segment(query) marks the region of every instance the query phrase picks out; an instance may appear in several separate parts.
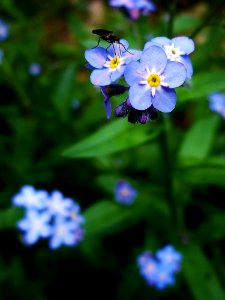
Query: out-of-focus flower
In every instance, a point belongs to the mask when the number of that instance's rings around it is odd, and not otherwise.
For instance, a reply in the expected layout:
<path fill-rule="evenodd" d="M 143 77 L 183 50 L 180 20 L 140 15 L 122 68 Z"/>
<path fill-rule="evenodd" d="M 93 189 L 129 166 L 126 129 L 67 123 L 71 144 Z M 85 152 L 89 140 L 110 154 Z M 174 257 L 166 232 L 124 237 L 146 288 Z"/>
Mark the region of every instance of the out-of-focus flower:
<path fill-rule="evenodd" d="M 81 104 L 79 100 L 78 99 L 74 99 L 72 100 L 70 105 L 73 110 L 75 110 L 79 109 Z"/>
<path fill-rule="evenodd" d="M 48 193 L 45 191 L 41 190 L 37 190 L 32 186 L 28 185 L 24 185 L 20 190 L 12 199 L 12 203 L 16 206 L 22 207 L 26 209 L 37 209 L 41 210 L 41 209 L 45 208 L 46 204 L 46 200 L 48 199 Z"/>
<path fill-rule="evenodd" d="M 128 15 L 132 20 L 135 20 L 139 18 L 141 14 L 145 16 L 148 15 L 152 12 L 156 10 L 156 6 L 152 1 L 148 0 L 110 0 L 109 3 L 112 7 L 124 9 Z"/>
<path fill-rule="evenodd" d="M 90 79 L 93 84 L 97 86 L 105 86 L 109 85 L 117 80 L 122 77 L 125 69 L 126 65 L 132 61 L 135 61 L 139 59 L 141 51 L 137 50 L 128 49 L 129 43 L 125 40 L 120 40 L 121 44 L 117 43 L 113 43 L 113 45 L 110 45 L 107 50 L 101 47 L 92 48 L 85 51 L 85 57 L 91 67 L 95 67 L 91 74 Z"/>
<path fill-rule="evenodd" d="M 3 49 L 2 51 L 0 48 L 0 65 L 2 63 L 2 59 L 4 55 Z"/>
<path fill-rule="evenodd" d="M 140 58 L 140 62 L 131 62 L 126 68 L 124 74 L 127 83 L 131 86 L 129 92 L 129 99 L 132 107 L 138 110 L 147 110 L 151 105 L 158 110 L 162 112 L 171 112 L 174 108 L 176 104 L 176 93 L 174 88 L 181 86 L 184 82 L 186 78 L 186 70 L 183 64 L 175 61 L 168 61 L 167 57 L 164 51 L 161 47 L 153 45 L 144 50 Z"/>
<path fill-rule="evenodd" d="M 24 242 L 29 245 L 36 243 L 41 238 L 49 238 L 49 246 L 52 250 L 58 248 L 62 245 L 75 246 L 83 239 L 84 233 L 82 226 L 85 221 L 84 217 L 80 214 L 80 205 L 70 198 L 65 198 L 60 191 L 53 191 L 50 195 L 44 191 L 37 191 L 31 186 L 24 186 L 19 193 L 12 198 L 12 203 L 16 206 L 23 207 L 25 210 L 25 217 L 17 223 L 17 227 L 22 231 Z"/>
<path fill-rule="evenodd" d="M 118 203 L 122 203 L 123 204 L 129 205 L 133 203 L 137 195 L 137 190 L 132 187 L 127 181 L 121 180 L 116 184 L 115 191 L 115 199 Z"/>
<path fill-rule="evenodd" d="M 179 270 L 181 266 L 182 256 L 178 251 L 176 251 L 174 247 L 170 245 L 168 245 L 163 248 L 157 251 L 155 255 L 152 254 L 146 251 L 144 252 L 138 257 L 137 262 L 140 274 L 144 279 L 148 285 L 151 285 L 160 290 L 164 289 L 169 286 L 174 285 L 175 280 L 174 274 Z"/>
<path fill-rule="evenodd" d="M 217 113 L 222 116 L 223 119 L 225 119 L 225 94 L 220 92 L 213 92 L 208 96 L 209 106 L 210 110 Z"/>
<path fill-rule="evenodd" d="M 24 241 L 26 244 L 31 245 L 35 243 L 41 238 L 46 238 L 50 236 L 51 231 L 51 227 L 49 223 L 50 219 L 50 215 L 46 212 L 44 213 L 40 213 L 32 209 L 33 210 L 28 210 L 24 218 L 17 223 L 17 227 L 23 232 L 23 237 Z"/>
<path fill-rule="evenodd" d="M 29 73 L 34 76 L 36 76 L 40 74 L 42 70 L 41 65 L 38 63 L 32 63 L 29 67 Z"/>
<path fill-rule="evenodd" d="M 182 63 L 185 67 L 187 72 L 187 79 L 190 79 L 193 73 L 193 69 L 191 59 L 189 58 L 189 54 L 190 54 L 194 51 L 195 47 L 193 40 L 185 36 L 181 36 L 170 39 L 166 37 L 158 37 L 154 38 L 149 42 L 145 44 L 144 50 L 147 49 L 154 44 L 159 45 L 164 49 L 168 59 L 171 61 L 174 61 Z"/>
<path fill-rule="evenodd" d="M 7 39 L 9 35 L 9 26 L 4 20 L 0 19 L 0 41 L 3 41 Z"/>

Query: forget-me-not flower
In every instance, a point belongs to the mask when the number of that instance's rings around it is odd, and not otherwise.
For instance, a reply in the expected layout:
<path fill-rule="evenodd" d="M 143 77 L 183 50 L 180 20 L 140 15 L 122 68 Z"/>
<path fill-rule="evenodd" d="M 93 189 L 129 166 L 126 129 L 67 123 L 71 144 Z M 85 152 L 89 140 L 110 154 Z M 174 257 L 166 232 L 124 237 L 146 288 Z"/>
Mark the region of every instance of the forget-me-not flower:
<path fill-rule="evenodd" d="M 141 51 L 136 50 L 128 49 L 129 43 L 125 40 L 120 40 L 120 44 L 115 42 L 106 49 L 99 47 L 85 50 L 85 57 L 91 67 L 94 68 L 90 77 L 92 84 L 99 86 L 105 86 L 109 85 L 117 80 L 123 76 L 126 65 L 132 61 L 135 61 L 139 59 Z"/>
<path fill-rule="evenodd" d="M 186 78 L 186 69 L 182 63 L 174 61 L 168 61 L 165 51 L 159 46 L 154 45 L 144 50 L 140 58 L 140 62 L 131 62 L 126 68 L 124 74 L 126 81 L 130 86 L 129 95 L 129 99 L 132 106 L 133 107 L 138 110 L 144 110 L 153 105 L 153 107 L 162 112 L 171 112 L 174 108 L 176 104 L 176 93 L 174 88 L 181 86 L 184 82 Z"/>
<path fill-rule="evenodd" d="M 33 63 L 29 66 L 28 70 L 31 75 L 36 76 L 40 74 L 42 70 L 41 65 L 38 63 Z"/>
<path fill-rule="evenodd" d="M 121 180 L 117 182 L 115 189 L 115 200 L 119 203 L 126 204 L 128 205 L 133 203 L 137 195 L 137 190 L 133 187 L 131 186 L 129 182 L 122 180 Z"/>
<path fill-rule="evenodd" d="M 182 259 L 182 255 L 177 251 L 176 251 L 172 245 L 168 245 L 158 250 L 154 256 L 152 253 L 146 251 L 141 254 L 137 259 L 137 263 L 139 270 L 140 274 L 144 279 L 148 285 L 154 286 L 157 289 L 161 290 L 165 288 L 174 284 L 175 280 L 174 274 L 180 270 L 181 263 Z"/>
<path fill-rule="evenodd" d="M 156 6 L 152 1 L 148 0 L 110 0 L 109 3 L 112 7 L 125 9 L 128 14 L 129 17 L 134 20 L 138 19 L 141 16 L 139 15 L 143 15 L 145 16 L 152 12 L 156 10 Z"/>
<path fill-rule="evenodd" d="M 209 94 L 208 98 L 209 104 L 209 108 L 213 111 L 219 114 L 224 120 L 225 118 L 225 94 L 220 92 L 214 92 L 210 94 Z"/>
<path fill-rule="evenodd" d="M 0 19 L 0 41 L 3 41 L 7 39 L 9 35 L 9 26 L 4 20 Z"/>
<path fill-rule="evenodd" d="M 174 61 L 182 63 L 185 67 L 187 71 L 187 79 L 190 79 L 193 73 L 193 68 L 191 60 L 189 56 L 189 54 L 190 54 L 194 51 L 195 47 L 194 43 L 192 39 L 185 36 L 181 36 L 170 39 L 166 37 L 159 37 L 153 38 L 150 42 L 146 43 L 144 49 L 146 49 L 155 44 L 161 46 L 164 50 L 167 56 L 167 57 L 170 61 Z"/>

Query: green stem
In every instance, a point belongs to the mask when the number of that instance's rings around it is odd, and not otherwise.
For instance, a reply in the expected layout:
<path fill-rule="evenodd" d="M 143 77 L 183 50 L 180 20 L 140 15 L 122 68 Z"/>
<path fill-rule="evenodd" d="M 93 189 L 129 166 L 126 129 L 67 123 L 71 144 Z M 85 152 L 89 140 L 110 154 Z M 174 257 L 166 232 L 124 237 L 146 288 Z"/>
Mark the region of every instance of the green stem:
<path fill-rule="evenodd" d="M 215 8 L 206 15 L 202 23 L 194 30 L 190 36 L 192 38 L 194 38 L 202 29 L 208 25 L 209 25 L 210 22 L 213 17 L 216 16 L 217 11 L 219 11 L 219 10 L 222 6 L 223 4 L 224 6 L 225 2 L 224 0 L 220 2 L 219 2 L 217 6 L 215 6 Z"/>

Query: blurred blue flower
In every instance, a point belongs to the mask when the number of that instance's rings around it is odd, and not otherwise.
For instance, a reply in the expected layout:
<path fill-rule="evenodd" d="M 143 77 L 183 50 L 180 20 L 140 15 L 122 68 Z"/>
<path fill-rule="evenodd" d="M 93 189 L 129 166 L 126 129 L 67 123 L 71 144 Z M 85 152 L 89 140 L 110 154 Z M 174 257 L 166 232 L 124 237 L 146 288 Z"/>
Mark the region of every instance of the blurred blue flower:
<path fill-rule="evenodd" d="M 181 266 L 182 256 L 179 252 L 175 250 L 173 246 L 168 245 L 157 251 L 155 255 L 151 254 L 152 253 L 146 251 L 141 254 L 137 259 L 137 263 L 139 270 L 140 274 L 144 279 L 148 285 L 151 285 L 160 290 L 172 285 L 175 283 L 175 279 L 174 274 L 179 270 Z"/>
<path fill-rule="evenodd" d="M 22 190 L 12 198 L 12 203 L 16 206 L 23 207 L 25 210 L 25 217 L 17 223 L 17 227 L 22 231 L 24 242 L 30 245 L 36 243 L 39 238 L 49 238 L 49 247 L 52 249 L 56 249 L 62 245 L 75 246 L 83 239 L 84 233 L 82 226 L 85 221 L 84 217 L 80 214 L 80 205 L 70 198 L 65 198 L 60 191 L 53 191 L 50 195 L 44 191 L 37 191 L 31 186 L 25 186 L 20 189 Z"/>
<path fill-rule="evenodd" d="M 117 80 L 122 77 L 126 66 L 129 62 L 138 60 L 142 51 L 136 50 L 128 49 L 129 43 L 125 40 L 119 40 L 123 44 L 114 43 L 109 46 L 107 50 L 101 47 L 92 48 L 85 51 L 85 57 L 91 67 L 94 67 L 90 79 L 93 84 L 99 86 L 105 86 L 109 85 Z"/>
<path fill-rule="evenodd" d="M 7 39 L 9 35 L 9 26 L 4 20 L 0 19 L 0 41 L 3 41 Z"/>
<path fill-rule="evenodd" d="M 51 232 L 51 227 L 49 222 L 50 220 L 50 216 L 48 212 L 40 213 L 32 209 L 29 209 L 26 213 L 24 219 L 20 220 L 17 224 L 17 226 L 23 233 L 23 239 L 26 244 L 31 245 L 35 243 L 41 238 L 46 238 L 50 236 Z"/>
<path fill-rule="evenodd" d="M 32 186 L 28 185 L 24 185 L 17 194 L 13 196 L 12 201 L 12 203 L 16 206 L 20 207 L 24 207 L 26 209 L 35 209 L 40 210 L 46 207 L 46 201 L 48 198 L 48 193 L 45 191 L 41 190 L 37 190 Z"/>
<path fill-rule="evenodd" d="M 185 36 L 180 36 L 174 38 L 170 40 L 169 38 L 165 37 L 159 37 L 153 38 L 149 43 L 148 41 L 145 45 L 144 50 L 149 48 L 150 46 L 155 45 L 160 45 L 164 50 L 167 56 L 167 57 L 170 61 L 174 61 L 182 63 L 185 67 L 187 72 L 187 79 L 190 79 L 193 73 L 193 69 L 191 60 L 188 55 L 194 51 L 195 47 L 193 40 Z"/>
<path fill-rule="evenodd" d="M 169 112 L 173 110 L 176 104 L 176 93 L 174 88 L 181 86 L 184 82 L 186 78 L 186 70 L 183 64 L 172 61 L 168 61 L 167 57 L 163 49 L 158 46 L 154 45 L 144 50 L 140 58 L 140 62 L 131 62 L 126 68 L 124 74 L 127 83 L 131 86 L 129 92 L 129 99 L 132 107 L 138 110 L 145 110 L 151 106 L 162 112 Z"/>
<path fill-rule="evenodd" d="M 156 10 L 156 6 L 152 1 L 148 0 L 110 0 L 109 3 L 112 7 L 125 9 L 131 19 L 135 20 L 137 19 L 142 15 L 146 16 L 147 15 L 151 12 Z"/>
<path fill-rule="evenodd" d="M 225 119 L 225 94 L 220 92 L 213 92 L 208 96 L 209 106 L 210 110 L 219 114 L 220 115 Z"/>
<path fill-rule="evenodd" d="M 115 200 L 120 203 L 129 205 L 133 203 L 137 195 L 137 190 L 132 187 L 127 181 L 121 180 L 118 182 L 117 183 L 115 189 Z"/>
<path fill-rule="evenodd" d="M 40 74 L 42 70 L 41 65 L 38 63 L 34 63 L 30 64 L 30 65 L 28 70 L 31 75 L 36 76 Z"/>
<path fill-rule="evenodd" d="M 2 59 L 4 55 L 3 49 L 2 51 L 0 48 L 0 65 L 2 63 Z"/>

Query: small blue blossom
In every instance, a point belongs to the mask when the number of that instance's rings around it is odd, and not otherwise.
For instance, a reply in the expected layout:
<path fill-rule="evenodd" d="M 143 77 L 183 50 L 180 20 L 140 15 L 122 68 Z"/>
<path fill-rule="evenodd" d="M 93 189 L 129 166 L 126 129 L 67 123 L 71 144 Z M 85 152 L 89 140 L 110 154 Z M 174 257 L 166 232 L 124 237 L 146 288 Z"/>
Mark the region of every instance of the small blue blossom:
<path fill-rule="evenodd" d="M 4 41 L 8 38 L 9 34 L 9 26 L 4 20 L 0 19 L 0 41 Z"/>
<path fill-rule="evenodd" d="M 69 198 L 64 198 L 63 194 L 59 191 L 55 190 L 57 191 L 53 191 L 49 197 L 46 202 L 46 208 L 51 215 L 54 216 L 62 216 L 66 217 L 68 216 L 73 205 L 73 200 Z"/>
<path fill-rule="evenodd" d="M 31 245 L 35 243 L 41 238 L 46 238 L 50 236 L 51 231 L 51 227 L 49 223 L 50 219 L 50 215 L 46 212 L 44 213 L 40 213 L 32 209 L 33 210 L 29 209 L 31 210 L 28 210 L 24 218 L 17 223 L 17 227 L 24 233 L 23 237 L 24 241 L 26 244 Z"/>
<path fill-rule="evenodd" d="M 153 107 L 162 112 L 171 112 L 174 108 L 176 104 L 176 93 L 174 88 L 181 86 L 184 82 L 186 78 L 186 70 L 183 64 L 175 61 L 168 61 L 167 57 L 164 51 L 161 47 L 153 45 L 144 50 L 140 58 L 140 62 L 131 62 L 126 68 L 124 74 L 126 81 L 130 85 L 129 98 L 132 107 L 138 110 L 144 110 L 153 105 Z"/>
<path fill-rule="evenodd" d="M 32 186 L 28 185 L 24 185 L 20 190 L 12 199 L 12 203 L 16 206 L 20 207 L 24 207 L 26 209 L 36 209 L 40 210 L 46 207 L 46 201 L 48 198 L 48 193 L 45 191 L 41 190 L 37 190 Z"/>
<path fill-rule="evenodd" d="M 129 17 L 133 20 L 135 20 L 139 18 L 141 14 L 145 16 L 152 12 L 156 10 L 156 6 L 155 5 L 152 1 L 148 0 L 110 0 L 109 3 L 112 7 L 118 8 L 122 8 L 126 10 L 128 14 Z"/>
<path fill-rule="evenodd" d="M 180 270 L 181 260 L 182 262 L 182 256 L 179 252 L 175 250 L 173 246 L 168 245 L 163 248 L 157 251 L 155 255 L 154 255 L 147 251 L 143 252 L 137 259 L 137 264 L 141 275 L 144 279 L 148 285 L 154 286 L 156 289 L 161 290 L 167 287 L 175 284 L 175 279 L 174 274 Z"/>
<path fill-rule="evenodd" d="M 0 48 L 0 65 L 2 63 L 2 59 L 4 55 L 3 49 L 2 51 Z"/>
<path fill-rule="evenodd" d="M 182 63 L 185 67 L 187 71 L 187 79 L 190 79 L 193 73 L 193 68 L 191 60 L 188 55 L 192 53 L 194 51 L 195 47 L 193 40 L 185 36 L 181 36 L 170 39 L 166 37 L 159 37 L 153 38 L 150 42 L 146 43 L 145 48 L 143 49 L 147 49 L 154 44 L 159 45 L 163 48 L 167 56 L 167 57 L 170 61 L 174 61 Z"/>
<path fill-rule="evenodd" d="M 113 45 L 110 45 L 107 50 L 101 47 L 92 48 L 85 51 L 85 57 L 88 62 L 90 66 L 94 68 L 91 75 L 90 79 L 92 83 L 97 86 L 105 86 L 109 85 L 117 80 L 123 76 L 126 65 L 132 61 L 135 61 L 139 59 L 141 51 L 136 50 L 128 49 L 128 42 L 124 40 L 120 40 L 121 44 L 117 43 L 113 43 Z"/>
<path fill-rule="evenodd" d="M 217 113 L 222 116 L 223 119 L 225 119 L 225 94 L 220 92 L 213 92 L 208 96 L 209 106 L 210 110 Z"/>
<path fill-rule="evenodd" d="M 40 74 L 42 70 L 41 65 L 38 63 L 32 63 L 29 67 L 29 68 L 28 70 L 31 75 L 36 76 Z"/>
<path fill-rule="evenodd" d="M 125 204 L 128 205 L 133 203 L 137 195 L 137 190 L 132 187 L 127 181 L 120 180 L 116 185 L 115 190 L 115 200 L 119 203 Z"/>

